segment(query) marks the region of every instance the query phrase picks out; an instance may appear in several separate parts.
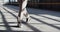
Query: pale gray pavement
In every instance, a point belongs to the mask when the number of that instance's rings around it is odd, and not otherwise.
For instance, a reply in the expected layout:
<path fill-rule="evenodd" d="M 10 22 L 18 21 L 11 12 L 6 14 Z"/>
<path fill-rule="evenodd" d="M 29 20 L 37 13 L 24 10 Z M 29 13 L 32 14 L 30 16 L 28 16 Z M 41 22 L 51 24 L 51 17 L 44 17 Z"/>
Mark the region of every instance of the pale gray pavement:
<path fill-rule="evenodd" d="M 0 9 L 0 32 L 60 32 L 60 12 L 51 11 L 47 10 L 35 9 L 31 8 L 27 8 L 29 13 L 31 17 L 31 20 L 27 23 L 22 23 L 22 27 L 21 28 L 17 27 L 11 27 L 13 26 L 17 26 L 17 18 L 16 20 L 18 13 L 18 7 L 16 6 L 7 5 L 3 7 L 8 10 L 4 10 L 1 6 Z M 23 19 L 25 22 L 25 17 Z"/>

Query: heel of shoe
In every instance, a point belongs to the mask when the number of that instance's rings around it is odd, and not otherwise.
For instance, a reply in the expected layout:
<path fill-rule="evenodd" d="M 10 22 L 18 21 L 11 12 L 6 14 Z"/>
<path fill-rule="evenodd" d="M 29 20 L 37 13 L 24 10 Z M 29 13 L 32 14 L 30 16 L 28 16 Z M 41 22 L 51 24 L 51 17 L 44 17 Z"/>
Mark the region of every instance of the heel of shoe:
<path fill-rule="evenodd" d="M 26 18 L 26 22 L 28 22 L 28 18 Z"/>

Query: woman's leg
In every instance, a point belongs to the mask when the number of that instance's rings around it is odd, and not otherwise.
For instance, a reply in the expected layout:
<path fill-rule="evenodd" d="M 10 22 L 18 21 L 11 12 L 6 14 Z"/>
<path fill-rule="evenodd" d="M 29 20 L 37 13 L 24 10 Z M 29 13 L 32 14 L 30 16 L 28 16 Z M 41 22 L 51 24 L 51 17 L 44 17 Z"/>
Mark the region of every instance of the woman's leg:
<path fill-rule="evenodd" d="M 23 16 L 23 12 L 21 12 L 20 16 L 18 18 L 18 26 L 21 27 L 21 23 L 24 15 Z"/>
<path fill-rule="evenodd" d="M 22 0 L 18 0 L 19 8 L 18 16 L 17 19 L 18 23 L 18 27 L 21 27 L 21 23 L 22 19 L 21 14 L 22 16 L 21 10 L 22 12 Z"/>
<path fill-rule="evenodd" d="M 28 14 L 26 7 L 24 10 L 24 16 L 26 17 L 26 21 L 27 23 L 30 19 L 29 20 L 30 17 L 29 12 Z"/>

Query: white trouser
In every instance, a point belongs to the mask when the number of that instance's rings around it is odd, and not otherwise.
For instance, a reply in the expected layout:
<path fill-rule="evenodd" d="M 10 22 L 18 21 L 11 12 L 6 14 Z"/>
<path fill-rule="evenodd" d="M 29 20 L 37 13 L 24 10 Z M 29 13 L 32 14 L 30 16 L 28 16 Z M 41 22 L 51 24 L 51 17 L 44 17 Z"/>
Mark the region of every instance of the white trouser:
<path fill-rule="evenodd" d="M 19 18 L 19 20 L 22 20 L 24 15 L 27 19 L 29 16 L 27 10 L 26 11 L 27 0 L 26 0 L 22 2 L 22 8 L 23 12 L 22 10 Z"/>
<path fill-rule="evenodd" d="M 27 1 L 29 0 L 24 0 L 22 3 L 22 9 L 26 8 L 27 4 Z"/>

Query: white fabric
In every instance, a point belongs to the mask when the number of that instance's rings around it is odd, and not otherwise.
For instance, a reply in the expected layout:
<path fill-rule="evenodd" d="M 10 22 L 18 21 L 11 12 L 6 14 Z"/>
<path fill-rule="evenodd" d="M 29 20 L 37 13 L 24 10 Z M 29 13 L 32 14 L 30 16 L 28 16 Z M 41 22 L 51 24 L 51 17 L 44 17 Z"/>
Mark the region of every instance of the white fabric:
<path fill-rule="evenodd" d="M 26 1 L 23 1 L 22 5 L 22 9 L 24 9 L 26 7 L 27 3 L 28 0 L 24 0 Z"/>
<path fill-rule="evenodd" d="M 22 7 L 23 12 L 22 10 L 21 15 L 21 16 L 17 18 L 20 18 L 21 21 L 23 18 L 24 15 L 27 19 L 29 17 L 28 13 L 26 9 L 27 1 L 29 0 L 25 0 L 24 2 L 23 0 Z M 23 11 L 23 9 L 24 9 L 24 10 Z"/>

